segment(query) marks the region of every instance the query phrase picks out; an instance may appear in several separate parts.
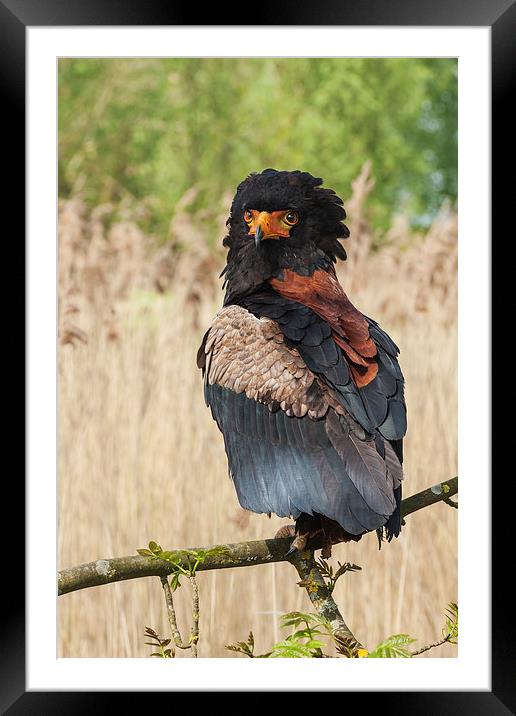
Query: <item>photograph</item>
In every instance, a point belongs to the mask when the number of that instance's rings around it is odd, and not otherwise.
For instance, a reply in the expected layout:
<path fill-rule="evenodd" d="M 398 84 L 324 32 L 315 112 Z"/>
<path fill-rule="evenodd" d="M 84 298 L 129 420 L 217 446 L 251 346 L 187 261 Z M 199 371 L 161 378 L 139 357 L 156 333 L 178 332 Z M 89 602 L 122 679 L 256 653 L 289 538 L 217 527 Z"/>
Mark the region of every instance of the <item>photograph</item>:
<path fill-rule="evenodd" d="M 57 555 L 57 658 L 333 658 L 395 658 L 456 659 L 460 654 L 458 569 L 458 139 L 459 58 L 455 57 L 105 57 L 59 56 L 57 60 Z"/>
<path fill-rule="evenodd" d="M 493 378 L 500 375 L 491 345 L 496 332 L 494 257 L 515 191 L 506 176 L 514 140 L 508 103 L 515 74 L 516 0 L 334 2 L 202 8 L 157 0 L 0 0 L 0 56 L 5 147 L 14 150 L 6 165 L 6 214 L 17 219 L 5 248 L 23 248 L 25 359 L 25 406 L 25 476 L 5 479 L 3 497 L 18 529 L 5 532 L 17 558 L 5 559 L 4 620 L 0 653 L 0 714 L 88 714 L 128 698 L 131 709 L 157 695 L 168 709 L 182 693 L 246 693 L 337 692 L 347 705 L 409 715 L 502 716 L 516 712 L 512 592 L 506 586 L 511 481 L 492 467 L 495 410 Z"/>

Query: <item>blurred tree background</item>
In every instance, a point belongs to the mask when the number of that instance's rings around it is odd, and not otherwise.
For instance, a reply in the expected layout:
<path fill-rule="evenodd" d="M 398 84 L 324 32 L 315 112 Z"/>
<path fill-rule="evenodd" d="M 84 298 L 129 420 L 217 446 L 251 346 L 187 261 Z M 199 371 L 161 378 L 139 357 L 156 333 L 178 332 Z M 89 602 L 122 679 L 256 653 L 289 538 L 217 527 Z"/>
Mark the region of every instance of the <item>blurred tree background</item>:
<path fill-rule="evenodd" d="M 337 58 L 264 59 L 183 58 L 87 59 L 59 60 L 59 192 L 62 199 L 80 195 L 88 206 L 138 207 L 137 218 L 143 230 L 165 243 L 176 203 L 192 186 L 198 190 L 190 211 L 202 210 L 205 222 L 220 212 L 220 199 L 226 192 L 232 195 L 238 183 L 249 173 L 271 166 L 278 169 L 302 169 L 321 177 L 345 199 L 351 194 L 351 183 L 367 159 L 371 161 L 376 184 L 369 200 L 370 220 L 379 238 L 397 213 L 407 214 L 414 229 L 428 227 L 446 197 L 454 204 L 457 196 L 457 61 L 453 59 L 359 59 Z"/>

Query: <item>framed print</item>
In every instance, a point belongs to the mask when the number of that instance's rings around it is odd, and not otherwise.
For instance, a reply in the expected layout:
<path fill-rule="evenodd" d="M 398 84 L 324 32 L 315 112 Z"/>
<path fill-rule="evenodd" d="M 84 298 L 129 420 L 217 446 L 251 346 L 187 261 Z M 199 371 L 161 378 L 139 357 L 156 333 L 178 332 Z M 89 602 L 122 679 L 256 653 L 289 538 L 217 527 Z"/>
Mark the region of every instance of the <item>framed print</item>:
<path fill-rule="evenodd" d="M 499 552 L 501 525 L 490 465 L 490 306 L 491 218 L 504 213 L 508 184 L 490 193 L 490 135 L 509 141 L 503 104 L 513 72 L 514 6 L 507 2 L 421 6 L 373 2 L 313 10 L 278 7 L 272 24 L 261 14 L 236 24 L 207 10 L 202 25 L 190 23 L 191 10 L 166 8 L 161 3 L 69 3 L 1 1 L 0 9 L 8 130 L 27 151 L 26 197 L 11 196 L 27 222 L 27 495 L 12 496 L 10 504 L 26 503 L 26 603 L 10 594 L 1 681 L 3 708 L 12 713 L 92 708 L 99 691 L 339 691 L 382 698 L 409 712 L 506 713 L 515 706 L 510 666 L 514 652 L 506 624 L 512 611 L 491 585 L 504 570 Z M 399 341 L 409 414 L 403 499 L 399 498 L 399 529 L 384 517 L 377 542 L 336 546 L 330 563 L 331 538 L 318 562 L 309 563 L 305 543 L 297 542 L 296 576 L 273 539 L 285 522 L 268 486 L 269 509 L 258 509 L 238 480 L 239 465 L 257 463 L 257 454 L 237 458 L 216 406 L 204 407 L 195 353 L 222 304 L 220 273 L 227 259 L 220 243 L 231 227 L 239 181 L 272 165 L 290 170 L 277 181 L 295 184 L 291 169 L 300 169 L 342 197 L 352 235 L 346 247 L 350 279 L 343 285 L 367 317 L 383 351 Z M 254 241 L 302 235 L 296 225 L 309 215 L 309 206 L 289 199 L 289 206 L 245 205 L 243 219 Z M 369 384 L 369 358 L 330 322 L 331 332 L 360 388 Z M 337 619 L 356 641 L 345 653 L 321 635 Z M 284 632 L 278 616 L 310 611 L 323 621 L 292 627 Z M 425 539 L 417 535 L 417 499 L 433 514 Z M 247 656 L 271 656 L 328 656 L 340 658 L 252 660 Z M 308 309 L 330 321 L 318 302 L 325 289 L 319 287 Z M 399 653 L 381 653 L 381 644 L 396 636 Z M 410 446 L 411 411 L 421 428 Z M 455 643 L 455 602 L 461 611 L 458 647 Z M 401 406 L 402 394 L 386 386 L 386 397 Z M 387 449 L 403 433 L 385 429 Z M 377 655 L 424 657 L 411 659 L 367 660 Z M 268 410 L 289 410 L 283 396 Z M 304 355 L 288 337 L 284 350 Z M 411 249 L 411 236 L 420 236 L 420 253 Z M 281 298 L 305 305 L 295 291 Z M 239 497 L 224 475 L 228 464 Z M 23 173 L 20 150 L 12 171 Z M 496 144 L 491 166 L 502 164 Z M 240 508 L 274 515 L 258 518 Z M 463 485 L 456 506 L 457 473 Z M 148 656 L 176 656 L 174 663 Z M 218 363 L 205 349 L 211 369 Z M 419 610 L 427 621 L 411 621 Z M 336 88 L 350 100 L 335 99 Z"/>

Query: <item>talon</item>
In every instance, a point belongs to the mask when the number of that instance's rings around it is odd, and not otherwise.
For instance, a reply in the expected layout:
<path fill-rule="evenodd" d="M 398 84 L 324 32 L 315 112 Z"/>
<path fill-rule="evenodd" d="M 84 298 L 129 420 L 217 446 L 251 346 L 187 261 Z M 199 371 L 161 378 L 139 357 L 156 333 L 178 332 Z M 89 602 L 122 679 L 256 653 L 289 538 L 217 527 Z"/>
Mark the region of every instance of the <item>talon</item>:
<path fill-rule="evenodd" d="M 291 545 L 289 550 L 286 554 L 289 555 L 296 551 L 302 552 L 305 550 L 309 534 L 305 533 L 306 534 L 297 534 Z"/>

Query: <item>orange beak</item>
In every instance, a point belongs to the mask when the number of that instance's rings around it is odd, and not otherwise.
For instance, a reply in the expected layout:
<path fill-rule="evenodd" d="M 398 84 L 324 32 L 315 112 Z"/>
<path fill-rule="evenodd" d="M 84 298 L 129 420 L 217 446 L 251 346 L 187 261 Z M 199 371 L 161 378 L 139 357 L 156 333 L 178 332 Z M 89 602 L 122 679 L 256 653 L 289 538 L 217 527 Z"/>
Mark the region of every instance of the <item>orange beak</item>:
<path fill-rule="evenodd" d="M 249 234 L 255 236 L 255 243 L 257 247 L 261 241 L 268 239 L 278 239 L 281 237 L 288 237 L 290 229 L 283 224 L 282 219 L 285 213 L 284 211 L 276 211 L 271 213 L 264 211 L 260 212 L 253 212 L 253 220 L 249 228 Z"/>

